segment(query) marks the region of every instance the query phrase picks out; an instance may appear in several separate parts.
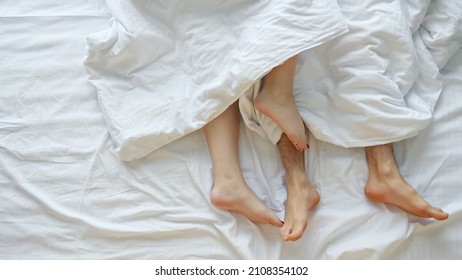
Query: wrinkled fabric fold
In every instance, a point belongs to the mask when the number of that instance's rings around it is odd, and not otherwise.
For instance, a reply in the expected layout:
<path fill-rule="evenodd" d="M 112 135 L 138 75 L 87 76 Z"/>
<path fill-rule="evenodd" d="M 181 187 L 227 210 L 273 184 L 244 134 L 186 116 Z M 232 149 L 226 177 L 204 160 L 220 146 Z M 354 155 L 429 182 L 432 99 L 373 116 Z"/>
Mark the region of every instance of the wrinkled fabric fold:
<path fill-rule="evenodd" d="M 225 110 L 269 70 L 302 51 L 321 44 L 347 31 L 347 27 L 335 1 L 314 1 L 302 0 L 280 1 L 207 1 L 203 0 L 185 1 L 107 1 L 113 17 L 109 28 L 88 37 L 88 56 L 85 62 L 92 83 L 97 89 L 99 102 L 112 138 L 118 148 L 119 156 L 124 160 L 138 159 L 168 143 L 202 127 Z"/>
<path fill-rule="evenodd" d="M 360 2 L 347 0 L 339 0 L 339 5 L 349 27 L 349 32 L 321 45 L 303 52 L 299 55 L 294 92 L 297 105 L 306 125 L 317 139 L 347 148 L 369 146 L 395 142 L 415 136 L 430 124 L 433 117 L 433 110 L 442 90 L 442 80 L 439 71 L 456 51 L 462 46 L 460 23 L 462 19 L 460 5 L 452 1 L 426 1 L 407 3 L 400 1 L 390 1 L 385 4 L 372 0 Z M 244 109 L 246 123 L 250 123 L 249 128 L 276 144 L 282 132 L 276 124 L 254 110 Z M 258 93 L 249 90 L 249 94 L 241 104 L 246 109 Z M 449 15 L 444 22 L 440 20 Z"/>

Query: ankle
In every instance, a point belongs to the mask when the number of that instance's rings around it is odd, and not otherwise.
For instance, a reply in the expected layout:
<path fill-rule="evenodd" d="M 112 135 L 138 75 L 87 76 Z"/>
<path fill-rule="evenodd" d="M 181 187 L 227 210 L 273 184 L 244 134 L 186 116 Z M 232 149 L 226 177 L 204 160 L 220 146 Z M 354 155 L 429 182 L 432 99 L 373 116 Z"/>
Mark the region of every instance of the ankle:
<path fill-rule="evenodd" d="M 381 163 L 378 163 L 374 164 L 370 164 L 369 167 L 370 175 L 380 178 L 391 178 L 395 176 L 396 174 L 396 169 L 392 166 L 388 164 Z"/>
<path fill-rule="evenodd" d="M 399 171 L 394 160 L 393 154 L 388 148 L 388 146 L 378 146 L 366 149 L 366 153 L 368 166 L 370 174 L 377 177 L 388 178 L 393 177 L 399 174 Z"/>
<path fill-rule="evenodd" d="M 286 179 L 288 187 L 290 190 L 291 191 L 308 191 L 311 186 L 311 185 L 306 175 L 304 174 L 300 174 L 295 176 L 294 175 L 287 177 L 286 175 Z"/>
<path fill-rule="evenodd" d="M 242 171 L 239 169 L 233 168 L 214 170 L 213 174 L 215 179 L 215 184 L 223 184 L 241 181 L 243 178 Z"/>
<path fill-rule="evenodd" d="M 286 99 L 292 96 L 293 96 L 292 91 L 288 91 L 286 86 L 281 86 L 283 85 L 275 83 L 277 84 L 270 83 L 272 84 L 265 84 L 260 93 L 257 97 L 257 101 L 258 101 L 258 97 L 267 97 L 267 99 L 271 98 L 271 100 L 279 100 L 278 102 L 281 100 Z"/>

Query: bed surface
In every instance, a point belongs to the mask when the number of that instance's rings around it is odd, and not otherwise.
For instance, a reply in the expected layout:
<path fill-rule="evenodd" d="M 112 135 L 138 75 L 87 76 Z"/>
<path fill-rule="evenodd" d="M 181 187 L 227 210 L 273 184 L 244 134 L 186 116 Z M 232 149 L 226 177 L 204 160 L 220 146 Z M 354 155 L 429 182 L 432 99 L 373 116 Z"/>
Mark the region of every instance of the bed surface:
<path fill-rule="evenodd" d="M 311 214 L 308 228 L 301 240 L 288 243 L 280 240 L 278 230 L 270 226 L 254 224 L 240 215 L 215 209 L 208 200 L 213 181 L 210 159 L 202 129 L 192 132 L 162 147 L 138 161 L 122 162 L 112 140 L 98 102 L 96 90 L 89 81 L 83 63 L 87 55 L 87 39 L 89 35 L 107 28 L 112 15 L 103 1 L 6 1 L 0 8 L 0 134 L 0 259 L 458 259 L 462 258 L 462 189 L 460 183 L 462 176 L 462 50 L 458 49 L 441 71 L 443 88 L 436 104 L 432 123 L 415 137 L 394 143 L 395 156 L 403 175 L 427 201 L 444 209 L 450 216 L 448 220 L 439 222 L 411 216 L 394 207 L 371 203 L 364 197 L 363 188 L 368 175 L 363 148 L 344 148 L 318 140 L 311 134 L 305 159 L 309 177 L 321 195 L 321 203 Z M 283 218 L 286 194 L 283 168 L 276 147 L 242 124 L 240 142 L 243 173 L 249 185 L 261 199 Z"/>

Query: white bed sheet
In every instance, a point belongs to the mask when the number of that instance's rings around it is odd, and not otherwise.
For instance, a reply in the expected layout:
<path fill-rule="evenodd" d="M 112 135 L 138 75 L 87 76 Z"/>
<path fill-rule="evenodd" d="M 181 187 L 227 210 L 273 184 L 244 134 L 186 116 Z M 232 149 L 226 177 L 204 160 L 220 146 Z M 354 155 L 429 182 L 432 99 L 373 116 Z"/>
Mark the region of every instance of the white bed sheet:
<path fill-rule="evenodd" d="M 46 1 L 6 1 L 0 13 L 0 92 L 0 259 L 382 259 L 462 259 L 462 191 L 460 187 L 462 150 L 462 102 L 459 96 L 462 89 L 462 51 L 458 51 L 441 72 L 443 79 L 443 90 L 437 103 L 433 122 L 416 137 L 395 144 L 396 157 L 404 177 L 430 202 L 441 207 L 451 215 L 447 221 L 438 222 L 412 217 L 393 207 L 371 203 L 365 199 L 362 189 L 367 177 L 367 172 L 363 148 L 345 149 L 310 137 L 310 151 L 305 154 L 309 177 L 322 196 L 321 203 L 311 215 L 309 227 L 301 240 L 289 243 L 280 242 L 277 229 L 263 225 L 256 225 L 239 215 L 215 209 L 209 202 L 209 193 L 213 182 L 210 160 L 202 131 L 198 130 L 163 147 L 139 161 L 124 163 L 119 158 L 98 105 L 95 89 L 89 84 L 83 65 L 86 53 L 86 39 L 89 34 L 106 28 L 110 17 L 102 1 Z M 249 184 L 262 199 L 282 217 L 286 197 L 283 169 L 275 147 L 242 125 L 241 152 L 244 175 Z"/>

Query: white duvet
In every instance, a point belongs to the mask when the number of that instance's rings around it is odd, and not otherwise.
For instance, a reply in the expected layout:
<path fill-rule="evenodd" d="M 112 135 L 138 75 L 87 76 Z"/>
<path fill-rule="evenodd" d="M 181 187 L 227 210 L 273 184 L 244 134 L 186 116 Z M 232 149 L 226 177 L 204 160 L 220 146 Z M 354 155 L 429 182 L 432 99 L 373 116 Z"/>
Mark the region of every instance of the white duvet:
<path fill-rule="evenodd" d="M 276 125 L 253 110 L 252 100 L 258 93 L 258 88 L 251 88 L 267 71 L 295 54 L 299 54 L 295 84 L 296 100 L 305 123 L 317 139 L 345 147 L 367 146 L 398 141 L 416 135 L 431 122 L 434 107 L 443 86 L 439 72 L 461 43 L 460 19 L 461 3 L 454 1 L 374 1 L 339 0 L 340 11 L 335 1 L 196 1 L 107 1 L 113 16 L 111 27 L 93 35 L 88 39 L 89 53 L 86 63 L 92 83 L 97 87 L 99 101 L 111 135 L 123 160 L 137 159 L 182 136 L 200 128 L 223 111 L 233 102 L 248 92 L 240 103 L 244 119 L 250 128 L 274 143 L 278 141 L 281 132 Z"/>
<path fill-rule="evenodd" d="M 442 89 L 442 81 L 439 71 L 462 44 L 461 20 L 462 2 L 448 1 L 388 1 L 384 3 L 380 1 L 359 1 L 340 0 L 339 4 L 349 27 L 349 32 L 315 48 L 302 52 L 299 56 L 295 85 L 296 100 L 301 114 L 310 130 L 317 139 L 344 147 L 361 147 L 394 142 L 415 136 L 432 121 L 434 107 Z M 252 101 L 259 91 L 252 91 L 246 98 L 241 100 L 241 107 L 249 127 L 276 144 L 281 132 L 277 125 L 253 109 Z"/>
<path fill-rule="evenodd" d="M 200 128 L 227 108 L 268 71 L 297 53 L 322 43 L 346 31 L 347 27 L 335 1 L 315 1 L 301 0 L 279 1 L 209 1 L 205 0 L 177 1 L 107 1 L 113 15 L 113 20 L 109 29 L 93 35 L 88 39 L 89 53 L 86 63 L 91 74 L 90 80 L 97 87 L 99 101 L 112 137 L 123 160 L 131 160 L 141 158 L 156 149 L 188 133 Z"/>

